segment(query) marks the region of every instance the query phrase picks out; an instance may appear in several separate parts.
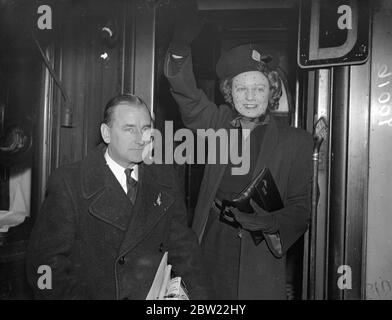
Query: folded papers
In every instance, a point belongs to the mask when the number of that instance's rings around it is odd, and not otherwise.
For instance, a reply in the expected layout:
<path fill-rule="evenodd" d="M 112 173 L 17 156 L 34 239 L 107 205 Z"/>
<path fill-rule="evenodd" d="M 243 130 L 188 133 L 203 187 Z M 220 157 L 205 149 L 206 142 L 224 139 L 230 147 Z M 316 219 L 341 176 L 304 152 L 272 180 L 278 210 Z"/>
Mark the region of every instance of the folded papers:
<path fill-rule="evenodd" d="M 156 273 L 152 284 L 148 294 L 145 300 L 189 300 L 188 294 L 184 284 L 180 277 L 172 277 L 172 265 L 168 264 L 168 252 L 165 252 Z"/>

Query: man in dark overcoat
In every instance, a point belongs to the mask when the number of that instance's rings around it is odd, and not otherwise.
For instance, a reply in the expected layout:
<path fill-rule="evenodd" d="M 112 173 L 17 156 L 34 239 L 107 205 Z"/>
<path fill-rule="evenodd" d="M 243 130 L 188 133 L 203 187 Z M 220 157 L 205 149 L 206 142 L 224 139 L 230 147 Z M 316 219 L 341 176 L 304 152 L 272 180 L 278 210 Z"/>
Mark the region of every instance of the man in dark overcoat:
<path fill-rule="evenodd" d="M 206 299 L 210 297 L 209 284 L 200 259 L 200 251 L 195 234 L 187 226 L 185 205 L 176 180 L 176 174 L 170 165 L 142 164 L 142 152 L 147 140 L 142 137 L 151 129 L 151 118 L 147 106 L 136 96 L 125 94 L 113 98 L 106 106 L 104 120 L 101 126 L 101 132 L 105 145 L 97 146 L 84 160 L 64 166 L 53 172 L 48 183 L 47 194 L 33 229 L 29 245 L 27 263 L 28 278 L 37 299 L 146 299 L 161 260 L 166 250 L 175 275 L 182 277 L 191 299 Z"/>

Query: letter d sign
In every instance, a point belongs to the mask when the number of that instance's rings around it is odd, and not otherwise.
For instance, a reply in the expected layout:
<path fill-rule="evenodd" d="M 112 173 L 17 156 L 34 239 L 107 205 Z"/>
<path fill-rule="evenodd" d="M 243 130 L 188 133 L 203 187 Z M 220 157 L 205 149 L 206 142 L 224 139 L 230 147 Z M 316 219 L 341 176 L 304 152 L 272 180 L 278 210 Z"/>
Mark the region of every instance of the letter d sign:
<path fill-rule="evenodd" d="M 348 289 L 352 289 L 352 271 L 350 266 L 346 265 L 342 265 L 338 268 L 337 272 L 343 275 L 339 276 L 337 283 L 339 289 L 341 290 Z"/>

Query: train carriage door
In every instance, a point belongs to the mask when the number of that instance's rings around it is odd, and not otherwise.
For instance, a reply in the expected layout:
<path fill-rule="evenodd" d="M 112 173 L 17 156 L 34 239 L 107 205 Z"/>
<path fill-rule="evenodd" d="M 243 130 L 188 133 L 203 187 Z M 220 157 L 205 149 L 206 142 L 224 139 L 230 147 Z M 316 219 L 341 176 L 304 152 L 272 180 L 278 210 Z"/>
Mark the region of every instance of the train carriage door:
<path fill-rule="evenodd" d="M 294 126 L 306 128 L 306 109 L 302 105 L 305 100 L 305 88 L 302 81 L 306 73 L 297 67 L 296 57 L 299 1 L 295 0 L 285 1 L 262 1 L 198 0 L 199 15 L 204 22 L 204 26 L 197 38 L 192 42 L 192 54 L 194 71 L 198 87 L 204 91 L 209 99 L 219 104 L 224 103 L 223 98 L 219 90 L 219 85 L 215 72 L 215 66 L 221 53 L 234 46 L 250 42 L 259 43 L 264 51 L 271 54 L 275 57 L 274 63 L 283 81 L 284 93 L 281 99 L 279 109 L 274 112 L 278 121 Z M 156 109 L 157 118 L 163 120 L 173 120 L 175 129 L 183 126 L 175 101 L 171 97 L 167 81 L 162 76 L 164 55 L 169 44 L 173 26 L 173 12 L 177 1 L 173 1 L 170 5 L 164 5 L 158 8 L 156 47 Z M 287 260 L 287 295 L 289 299 L 300 299 L 302 287 L 302 270 L 303 238 L 290 251 Z M 189 218 L 190 223 L 192 220 L 204 167 L 199 164 L 186 165 L 186 178 L 185 183 Z M 298 94 L 302 90 L 304 94 Z"/>

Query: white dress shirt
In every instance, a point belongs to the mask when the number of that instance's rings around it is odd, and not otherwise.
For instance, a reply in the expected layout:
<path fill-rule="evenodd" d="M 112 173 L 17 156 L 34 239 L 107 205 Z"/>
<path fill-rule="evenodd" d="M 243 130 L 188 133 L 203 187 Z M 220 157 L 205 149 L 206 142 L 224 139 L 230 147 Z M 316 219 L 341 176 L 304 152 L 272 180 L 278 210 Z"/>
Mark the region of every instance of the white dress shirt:
<path fill-rule="evenodd" d="M 126 168 L 120 165 L 111 158 L 108 152 L 107 148 L 104 156 L 107 164 L 120 184 L 126 194 L 127 192 L 127 183 L 125 171 Z M 135 164 L 132 168 L 134 169 L 131 173 L 132 178 L 138 181 L 138 165 Z"/>

